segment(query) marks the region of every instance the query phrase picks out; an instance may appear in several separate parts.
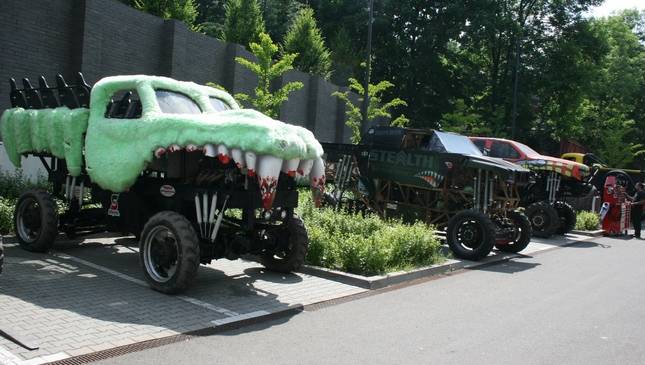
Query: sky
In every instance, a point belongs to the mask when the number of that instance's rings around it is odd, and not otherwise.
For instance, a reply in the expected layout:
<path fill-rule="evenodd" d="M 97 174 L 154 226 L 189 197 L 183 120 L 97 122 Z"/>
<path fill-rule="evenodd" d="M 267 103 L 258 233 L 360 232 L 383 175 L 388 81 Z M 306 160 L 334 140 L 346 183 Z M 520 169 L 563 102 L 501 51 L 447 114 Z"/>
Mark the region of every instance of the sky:
<path fill-rule="evenodd" d="M 594 17 L 602 17 L 610 15 L 613 11 L 631 8 L 636 8 L 640 10 L 645 10 L 645 0 L 605 0 L 603 4 L 597 7 L 592 8 L 589 14 Z"/>

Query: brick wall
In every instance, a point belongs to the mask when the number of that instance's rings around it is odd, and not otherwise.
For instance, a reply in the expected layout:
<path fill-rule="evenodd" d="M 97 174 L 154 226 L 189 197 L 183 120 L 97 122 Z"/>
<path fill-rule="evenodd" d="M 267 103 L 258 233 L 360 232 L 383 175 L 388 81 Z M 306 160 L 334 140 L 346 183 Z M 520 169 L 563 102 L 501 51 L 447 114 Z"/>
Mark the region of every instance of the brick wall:
<path fill-rule="evenodd" d="M 166 76 L 199 83 L 214 82 L 223 86 L 233 93 L 242 92 L 251 93 L 256 83 L 256 78 L 251 72 L 234 61 L 237 56 L 253 58 L 241 45 L 231 44 L 190 31 L 183 23 L 173 20 L 166 20 L 138 11 L 115 0 L 0 0 L 0 48 L 3 52 L 0 58 L 0 111 L 9 107 L 9 87 L 6 79 L 29 77 L 33 84 L 42 73 L 52 85 L 58 72 L 70 81 L 78 70 L 82 72 L 91 85 L 102 77 L 121 74 L 146 74 Z M 335 142 L 348 141 L 350 136 L 344 125 L 344 105 L 330 94 L 339 87 L 319 78 L 297 71 L 291 71 L 275 84 L 276 88 L 289 81 L 301 81 L 305 86 L 292 94 L 289 101 L 282 106 L 280 116 L 283 121 L 307 127 L 322 141 Z"/>

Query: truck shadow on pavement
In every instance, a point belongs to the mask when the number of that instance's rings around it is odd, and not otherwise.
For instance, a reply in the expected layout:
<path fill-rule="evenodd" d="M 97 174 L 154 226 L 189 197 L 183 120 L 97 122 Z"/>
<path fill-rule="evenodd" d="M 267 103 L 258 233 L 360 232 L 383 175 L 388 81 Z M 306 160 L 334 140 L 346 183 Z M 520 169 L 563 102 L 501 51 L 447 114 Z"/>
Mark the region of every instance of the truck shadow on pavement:
<path fill-rule="evenodd" d="M 186 333 L 213 326 L 219 322 L 256 312 L 274 313 L 297 304 L 295 291 L 301 291 L 303 278 L 294 274 L 279 274 L 268 272 L 253 263 L 241 262 L 217 262 L 213 265 L 201 266 L 194 283 L 186 292 L 175 296 L 158 293 L 147 287 L 139 263 L 136 240 L 113 240 L 111 244 L 89 239 L 80 244 L 76 241 L 60 241 L 52 254 L 39 254 L 27 252 L 12 244 L 7 245 L 5 269 L 0 279 L 0 323 L 10 321 L 28 336 L 38 338 L 44 332 L 68 333 L 70 338 L 85 334 L 94 334 L 100 341 L 148 335 Z M 288 291 L 290 286 L 295 286 L 293 292 Z"/>
<path fill-rule="evenodd" d="M 612 248 L 612 245 L 604 243 L 600 243 L 591 241 L 579 241 L 566 246 L 565 248 L 602 248 L 607 249 Z"/>
<path fill-rule="evenodd" d="M 481 266 L 470 268 L 470 270 L 477 271 L 485 271 L 512 274 L 532 269 L 541 265 L 538 263 L 534 263 L 518 261 L 512 260 L 506 260 L 502 262 L 497 262 Z"/>

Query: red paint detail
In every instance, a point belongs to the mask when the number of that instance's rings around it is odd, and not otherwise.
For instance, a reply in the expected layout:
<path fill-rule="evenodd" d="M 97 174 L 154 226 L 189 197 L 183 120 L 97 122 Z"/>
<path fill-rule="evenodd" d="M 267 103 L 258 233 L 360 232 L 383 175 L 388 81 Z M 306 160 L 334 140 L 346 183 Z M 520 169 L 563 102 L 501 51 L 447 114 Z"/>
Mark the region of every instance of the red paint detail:
<path fill-rule="evenodd" d="M 224 164 L 228 164 L 230 161 L 230 157 L 224 154 L 218 154 L 218 156 L 217 156 L 219 161 Z"/>
<path fill-rule="evenodd" d="M 270 176 L 265 177 L 260 177 L 259 180 L 260 191 L 262 195 L 263 206 L 265 210 L 271 209 L 274 200 L 278 182 L 277 178 Z"/>
<path fill-rule="evenodd" d="M 255 171 L 252 169 L 248 169 L 247 172 L 248 176 L 253 177 L 255 176 Z"/>
<path fill-rule="evenodd" d="M 289 170 L 287 173 L 288 176 L 291 177 L 295 177 L 296 173 L 296 171 L 294 170 Z"/>
<path fill-rule="evenodd" d="M 303 169 L 299 169 L 301 168 L 297 169 L 297 173 L 301 175 L 304 175 L 304 173 Z"/>
<path fill-rule="evenodd" d="M 429 184 L 434 186 L 436 183 L 435 179 L 431 176 L 418 176 Z"/>

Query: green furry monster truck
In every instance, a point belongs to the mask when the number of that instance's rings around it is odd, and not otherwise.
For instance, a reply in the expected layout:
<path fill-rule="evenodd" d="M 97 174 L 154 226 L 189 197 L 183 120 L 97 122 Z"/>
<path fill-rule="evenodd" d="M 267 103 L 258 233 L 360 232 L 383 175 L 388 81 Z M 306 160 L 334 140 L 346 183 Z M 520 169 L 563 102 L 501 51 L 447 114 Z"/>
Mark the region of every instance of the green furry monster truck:
<path fill-rule="evenodd" d="M 315 198 L 320 199 L 324 186 L 324 170 L 321 146 L 308 129 L 274 120 L 254 110 L 242 110 L 229 94 L 221 90 L 168 78 L 142 75 L 105 77 L 90 88 L 79 74 L 74 85 L 68 85 L 60 75 L 52 88 L 41 75 L 39 87 L 33 87 L 26 78 L 20 90 L 11 79 L 11 107 L 2 114 L 0 130 L 8 156 L 14 165 L 20 166 L 21 156 L 32 155 L 41 158 L 53 187 L 53 193 L 41 190 L 26 191 L 20 198 L 15 209 L 15 231 L 21 246 L 28 251 L 44 252 L 50 249 L 59 231 L 71 236 L 108 231 L 130 233 L 139 238 L 140 260 L 146 278 L 152 288 L 165 293 L 176 293 L 186 289 L 196 275 L 199 265 L 218 258 L 235 259 L 243 255 L 255 257 L 269 269 L 285 272 L 296 270 L 303 262 L 308 248 L 308 238 L 303 222 L 293 213 L 298 201 L 295 177 L 309 175 Z M 68 202 L 65 212 L 58 215 L 53 196 Z"/>

